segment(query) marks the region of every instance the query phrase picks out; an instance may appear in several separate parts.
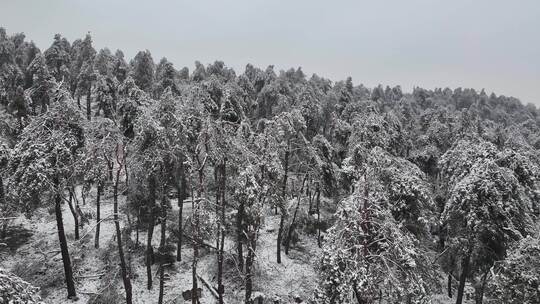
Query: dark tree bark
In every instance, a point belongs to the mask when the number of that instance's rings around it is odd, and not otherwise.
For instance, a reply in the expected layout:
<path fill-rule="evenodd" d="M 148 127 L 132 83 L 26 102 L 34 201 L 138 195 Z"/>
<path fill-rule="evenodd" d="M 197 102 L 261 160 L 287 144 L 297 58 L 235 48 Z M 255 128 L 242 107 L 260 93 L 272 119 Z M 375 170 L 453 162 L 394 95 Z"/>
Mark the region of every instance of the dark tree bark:
<path fill-rule="evenodd" d="M 475 290 L 475 303 L 477 304 L 481 304 L 483 303 L 483 299 L 486 281 L 487 280 L 487 276 L 489 272 L 489 270 L 485 272 L 484 273 L 479 283 L 474 286 Z"/>
<path fill-rule="evenodd" d="M 297 205 L 296 205 L 292 220 L 288 230 L 287 237 L 285 241 L 285 254 L 288 255 L 290 244 L 291 238 L 295 228 L 296 222 L 297 213 L 299 209 L 300 201 L 301 203 L 301 198 L 303 191 L 307 178 L 307 173 L 304 179 L 300 190 L 297 195 Z"/>
<path fill-rule="evenodd" d="M 84 187 L 82 187 L 81 190 L 81 196 L 84 207 L 86 204 L 86 198 L 88 193 L 84 190 Z"/>
<path fill-rule="evenodd" d="M 277 257 L 277 263 L 280 264 L 281 262 L 281 246 L 283 230 L 284 226 L 285 216 L 285 211 L 283 206 L 281 209 L 281 212 L 279 225 L 277 241 L 277 253 L 276 251 Z"/>
<path fill-rule="evenodd" d="M 130 277 L 131 279 L 132 268 L 133 270 L 132 253 L 132 247 L 128 245 L 128 250 L 126 254 L 127 258 L 127 269 L 129 275 L 130 273 Z M 127 229 L 124 229 L 124 236 L 129 240 L 131 240 L 132 230 L 133 225 L 130 217 L 130 213 L 128 212 L 127 211 L 126 216 L 128 222 L 128 226 Z"/>
<path fill-rule="evenodd" d="M 151 211 L 150 217 L 150 221 L 148 225 L 147 234 L 146 255 L 147 280 L 147 289 L 150 290 L 152 289 L 152 275 L 151 266 L 153 263 L 153 256 L 152 239 L 154 227 L 154 216 Z"/>
<path fill-rule="evenodd" d="M 155 222 L 154 213 L 154 208 L 156 196 L 156 190 L 155 179 L 152 175 L 149 179 L 149 203 L 148 210 L 150 219 L 149 220 L 147 232 L 146 255 L 147 280 L 147 289 L 150 290 L 152 289 L 152 275 L 151 266 L 154 260 L 153 253 L 152 240 Z"/>
<path fill-rule="evenodd" d="M 193 182 L 191 178 L 192 209 L 193 211 L 192 229 L 193 233 L 193 250 L 192 273 L 192 294 L 196 296 L 192 296 L 192 304 L 196 304 L 200 301 L 197 296 L 198 283 L 197 272 L 199 249 L 199 243 L 203 241 L 200 238 L 200 220 L 199 213 L 200 203 L 202 199 L 206 196 L 204 185 L 204 169 L 209 155 L 205 152 L 205 157 L 201 163 L 199 156 L 197 154 L 197 158 L 198 170 L 197 168 L 198 176 L 197 201 L 196 205 L 195 200 L 193 195 Z M 190 176 L 192 177 L 192 173 Z"/>
<path fill-rule="evenodd" d="M 86 105 L 87 119 L 89 122 L 91 119 L 91 85 L 90 83 L 87 92 L 86 101 Z"/>
<path fill-rule="evenodd" d="M 130 189 L 129 188 L 129 177 L 127 161 L 124 161 L 125 178 L 125 182 L 126 190 Z M 127 156 L 127 152 L 125 152 L 124 158 L 127 159 L 128 155 Z"/>
<path fill-rule="evenodd" d="M 106 158 L 108 171 L 109 181 L 113 181 L 113 168 L 114 166 L 112 161 L 107 157 Z"/>
<path fill-rule="evenodd" d="M 163 303 L 164 291 L 164 267 L 163 262 L 160 266 L 159 270 L 160 276 L 159 292 L 158 299 L 158 304 L 162 304 Z"/>
<path fill-rule="evenodd" d="M 5 193 L 4 189 L 3 178 L 1 174 L 0 175 L 0 205 L 3 205 L 5 202 L 5 196 L 4 192 Z"/>
<path fill-rule="evenodd" d="M 177 248 L 176 261 L 182 261 L 181 255 L 181 251 L 183 234 L 183 202 L 186 197 L 186 183 L 185 170 L 183 162 L 183 158 L 181 158 L 179 166 L 178 179 L 176 183 L 177 189 L 177 198 L 179 211 L 178 220 L 178 231 Z"/>
<path fill-rule="evenodd" d="M 69 189 L 69 198 L 68 202 L 69 208 L 71 212 L 74 219 L 75 239 L 78 240 L 79 240 L 80 236 L 79 235 L 79 219 L 77 210 L 74 208 L 73 203 L 73 194 L 72 189 Z"/>
<path fill-rule="evenodd" d="M 236 218 L 236 230 L 237 244 L 238 266 L 241 272 L 244 270 L 244 264 L 243 247 L 242 243 L 243 229 L 244 207 L 244 202 L 240 202 Z"/>
<path fill-rule="evenodd" d="M 225 221 L 225 204 L 226 182 L 226 158 L 221 167 L 221 182 L 220 191 L 221 195 L 220 216 L 220 235 L 221 239 L 219 240 L 218 253 L 218 303 L 223 304 L 224 302 L 223 293 L 224 295 L 223 276 L 223 272 L 224 250 L 225 228 L 224 229 Z"/>
<path fill-rule="evenodd" d="M 56 177 L 54 181 L 55 191 L 56 189 L 55 198 L 55 212 L 59 239 L 61 251 L 62 260 L 64 269 L 65 279 L 67 287 L 68 295 L 68 299 L 75 299 L 77 298 L 74 284 L 72 267 L 69 254 L 67 241 L 65 235 L 62 215 L 61 202 L 61 191 L 59 188 L 59 181 Z"/>
<path fill-rule="evenodd" d="M 452 298 L 452 275 L 450 272 L 448 275 L 447 290 L 449 299 L 450 298 Z"/>
<path fill-rule="evenodd" d="M 253 285 L 252 278 L 253 277 L 252 270 L 255 255 L 256 243 L 256 232 L 250 231 L 248 239 L 248 251 L 246 259 L 246 264 L 245 287 L 245 303 L 250 304 L 252 292 Z"/>
<path fill-rule="evenodd" d="M 280 220 L 277 239 L 277 249 L 276 253 L 277 263 L 280 264 L 281 262 L 281 246 L 283 231 L 284 224 L 286 213 L 286 208 L 287 202 L 286 193 L 288 174 L 288 168 L 290 149 L 289 147 L 290 143 L 287 144 L 287 149 L 285 153 L 285 158 L 284 175 L 282 189 L 282 202 L 283 206 L 280 206 Z"/>
<path fill-rule="evenodd" d="M 317 185 L 316 194 L 316 199 L 317 225 L 317 243 L 319 248 L 323 247 L 322 246 L 321 241 L 321 230 L 320 211 L 320 185 Z"/>
<path fill-rule="evenodd" d="M 469 253 L 463 258 L 462 263 L 462 272 L 460 276 L 459 286 L 458 287 L 456 300 L 456 304 L 462 304 L 463 300 L 464 290 L 467 276 L 468 276 L 469 269 L 470 263 L 470 253 Z"/>
<path fill-rule="evenodd" d="M 313 204 L 312 194 L 310 184 L 311 186 L 311 178 L 310 181 L 308 181 L 306 189 L 306 193 L 308 200 L 308 215 L 310 215 L 312 214 Z"/>
<path fill-rule="evenodd" d="M 0 174 L 0 206 L 4 206 L 5 202 L 5 196 L 3 180 L 1 173 Z M 0 237 L 1 239 L 5 239 L 7 235 L 7 233 L 8 221 L 4 221 L 2 225 L 2 229 Z"/>
<path fill-rule="evenodd" d="M 96 201 L 96 223 L 97 221 L 95 236 L 95 249 L 99 248 L 100 227 L 101 216 L 100 215 L 101 196 L 103 188 L 102 182 L 98 182 L 97 188 Z"/>
<path fill-rule="evenodd" d="M 198 235 L 198 206 L 195 205 L 195 199 L 193 191 L 193 182 L 191 182 L 191 188 L 192 208 L 193 218 L 191 223 L 193 234 L 192 243 L 193 249 L 192 272 L 192 304 L 197 304 L 198 302 L 197 291 L 198 287 L 197 274 L 198 252 L 198 244 L 199 240 Z M 203 172 L 199 171 L 199 186 L 197 198 L 199 199 L 201 197 L 202 193 L 201 189 L 202 185 L 202 173 Z"/>
<path fill-rule="evenodd" d="M 123 249 L 119 219 L 118 208 L 118 190 L 120 174 L 122 169 L 120 162 L 116 174 L 116 179 L 114 185 L 113 193 L 114 211 L 114 218 L 116 233 L 117 244 L 120 261 L 121 273 L 126 294 L 126 304 L 132 304 L 132 287 L 129 273 L 128 273 L 124 254 Z"/>
<path fill-rule="evenodd" d="M 137 212 L 136 227 L 136 240 L 135 247 L 138 248 L 139 244 L 139 236 L 140 218 L 140 208 L 137 208 Z"/>
<path fill-rule="evenodd" d="M 158 304 L 163 304 L 164 288 L 164 257 L 166 253 L 166 230 L 167 208 L 167 188 L 165 185 L 163 188 L 161 208 L 161 234 L 159 251 L 161 256 L 161 261 L 159 271 L 160 275 Z"/>

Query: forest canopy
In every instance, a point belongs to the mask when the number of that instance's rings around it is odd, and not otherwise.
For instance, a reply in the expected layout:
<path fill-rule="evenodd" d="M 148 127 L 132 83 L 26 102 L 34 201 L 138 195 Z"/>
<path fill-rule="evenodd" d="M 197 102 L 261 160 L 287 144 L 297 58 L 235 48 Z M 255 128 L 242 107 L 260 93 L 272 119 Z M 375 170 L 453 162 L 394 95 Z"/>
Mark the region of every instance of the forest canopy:
<path fill-rule="evenodd" d="M 58 33 L 49 48 L 41 50 L 22 33 L 10 34 L 0 27 L 0 209 L 2 214 L 0 248 L 1 299 L 27 298 L 36 303 L 42 300 L 27 293 L 39 286 L 44 302 L 83 299 L 90 303 L 128 303 L 163 302 L 182 298 L 195 304 L 205 297 L 219 303 L 263 303 L 258 301 L 332 303 L 538 303 L 540 296 L 539 194 L 540 162 L 540 112 L 533 104 L 523 105 L 518 99 L 471 88 L 417 88 L 405 93 L 400 86 L 366 87 L 351 80 L 333 81 L 317 75 L 306 76 L 300 67 L 282 71 L 247 64 L 244 71 L 235 71 L 220 60 L 206 65 L 196 61 L 193 69 L 176 67 L 164 57 L 156 62 L 148 49 L 128 60 L 120 50 L 94 49 L 91 34 L 71 42 Z M 26 243 L 11 248 L 16 225 L 46 219 L 55 224 L 45 232 L 35 229 Z M 27 272 L 11 266 L 26 259 L 22 253 L 33 248 L 39 258 Z M 87 291 L 84 282 L 99 272 L 97 288 Z M 46 245 L 37 241 L 52 233 L 56 237 Z M 38 278 L 48 275 L 60 278 L 49 284 Z M 60 254 L 62 258 L 51 262 L 48 253 Z"/>

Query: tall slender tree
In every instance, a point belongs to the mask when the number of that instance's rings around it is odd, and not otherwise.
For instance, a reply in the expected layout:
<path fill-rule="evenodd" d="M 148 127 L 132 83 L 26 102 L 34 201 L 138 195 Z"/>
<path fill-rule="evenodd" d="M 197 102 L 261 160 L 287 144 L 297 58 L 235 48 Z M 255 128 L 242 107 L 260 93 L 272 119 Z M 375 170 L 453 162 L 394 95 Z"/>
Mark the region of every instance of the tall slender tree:
<path fill-rule="evenodd" d="M 14 157 L 9 161 L 8 170 L 10 175 L 9 188 L 11 197 L 21 202 L 21 209 L 30 210 L 38 206 L 41 202 L 40 194 L 47 193 L 54 206 L 55 210 L 58 234 L 64 268 L 65 279 L 69 298 L 77 298 L 71 260 L 69 254 L 67 241 L 64 230 L 61 204 L 64 197 L 64 191 L 73 175 L 73 169 L 81 154 L 84 144 L 84 132 L 81 114 L 65 91 L 60 90 L 57 96 L 53 96 L 54 103 L 49 111 L 35 118 L 24 130 L 20 140 L 14 147 Z"/>

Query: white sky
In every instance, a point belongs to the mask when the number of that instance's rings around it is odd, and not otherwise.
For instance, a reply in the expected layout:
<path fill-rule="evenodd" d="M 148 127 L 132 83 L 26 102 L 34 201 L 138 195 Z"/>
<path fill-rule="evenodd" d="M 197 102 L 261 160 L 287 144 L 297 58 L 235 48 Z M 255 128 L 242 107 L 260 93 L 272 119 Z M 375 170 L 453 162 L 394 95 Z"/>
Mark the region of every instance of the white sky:
<path fill-rule="evenodd" d="M 362 83 L 371 87 L 378 84 L 401 85 L 407 92 L 417 85 L 425 88 L 444 87 L 471 87 L 519 98 L 525 103 L 531 102 L 540 105 L 540 0 L 381 0 L 377 1 L 261 0 L 194 0 L 190 1 L 176 0 L 143 1 L 133 0 L 0 0 L 0 23 L 9 33 L 23 32 L 43 50 L 50 46 L 54 33 L 61 33 L 71 41 L 91 32 L 96 48 L 108 47 L 113 51 L 119 48 L 131 59 L 138 50 L 149 49 L 156 62 L 162 57 L 167 57 L 178 69 L 186 65 L 192 70 L 194 61 L 198 60 L 206 64 L 220 59 L 240 73 L 248 62 L 263 68 L 272 63 L 278 69 L 301 66 L 308 76 L 313 72 L 336 81 L 352 75 L 354 84 Z"/>

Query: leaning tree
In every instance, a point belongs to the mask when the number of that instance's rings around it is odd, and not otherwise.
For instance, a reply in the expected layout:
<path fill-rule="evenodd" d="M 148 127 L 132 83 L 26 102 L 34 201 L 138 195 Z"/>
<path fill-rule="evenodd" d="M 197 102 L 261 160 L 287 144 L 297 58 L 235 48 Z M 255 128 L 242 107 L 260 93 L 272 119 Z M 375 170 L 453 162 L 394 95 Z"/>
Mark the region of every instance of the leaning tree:
<path fill-rule="evenodd" d="M 537 165 L 522 152 L 506 149 L 498 153 L 494 146 L 481 140 L 464 140 L 457 143 L 453 148 L 443 155 L 439 164 L 447 182 L 446 188 L 448 198 L 441 216 L 441 220 L 447 231 L 445 249 L 445 253 L 460 262 L 461 273 L 458 286 L 456 303 L 462 302 L 466 280 L 471 277 L 475 290 L 475 299 L 477 303 L 482 303 L 484 288 L 489 271 L 495 262 L 505 258 L 507 249 L 515 242 L 528 234 L 531 230 L 531 212 L 534 191 L 538 175 Z"/>
<path fill-rule="evenodd" d="M 48 111 L 34 118 L 30 124 L 23 130 L 19 141 L 13 149 L 13 153 L 8 165 L 8 173 L 10 177 L 8 183 L 9 194 L 11 198 L 20 202 L 20 208 L 27 211 L 53 203 L 56 216 L 58 234 L 68 293 L 68 298 L 76 298 L 76 294 L 71 261 L 68 250 L 68 243 L 64 231 L 62 212 L 63 191 L 73 177 L 73 169 L 76 163 L 80 158 L 84 144 L 84 134 L 82 125 L 83 117 L 66 92 L 60 90 L 54 97 L 55 101 Z"/>
<path fill-rule="evenodd" d="M 445 206 L 442 218 L 448 229 L 447 242 L 448 252 L 461 260 L 461 273 L 456 303 L 461 303 L 466 279 L 475 273 L 482 274 L 481 288 L 477 292 L 477 303 L 481 303 L 484 283 L 489 270 L 495 261 L 503 259 L 510 244 L 526 235 L 530 223 L 530 219 L 527 212 L 528 206 L 518 181 L 508 168 L 501 167 L 495 162 L 491 160 L 484 160 L 473 165 L 470 173 L 453 187 L 450 197 Z"/>
<path fill-rule="evenodd" d="M 536 234 L 522 239 L 511 248 L 506 259 L 494 265 L 492 274 L 494 275 L 492 283 L 488 285 L 494 303 L 506 303 L 513 304 L 522 303 L 531 304 L 540 302 L 540 240 Z"/>
<path fill-rule="evenodd" d="M 4 182 L 3 178 L 4 172 L 9 161 L 10 151 L 9 147 L 1 137 L 0 139 L 0 210 L 4 216 L 9 215 L 12 210 L 13 210 L 13 206 L 6 201 L 5 196 Z M 0 233 L 0 238 L 3 240 L 6 236 L 8 224 L 8 219 L 3 219 L 3 221 Z"/>
<path fill-rule="evenodd" d="M 434 275 L 428 266 L 431 266 L 417 238 L 403 227 L 402 223 L 394 218 L 390 205 L 391 196 L 370 169 L 359 182 L 354 193 L 341 202 L 336 213 L 336 223 L 329 229 L 327 240 L 324 244 L 321 265 L 321 284 L 317 294 L 318 301 L 325 304 L 344 303 L 357 303 L 362 304 L 373 303 L 376 299 L 393 303 L 429 303 L 429 296 Z"/>

